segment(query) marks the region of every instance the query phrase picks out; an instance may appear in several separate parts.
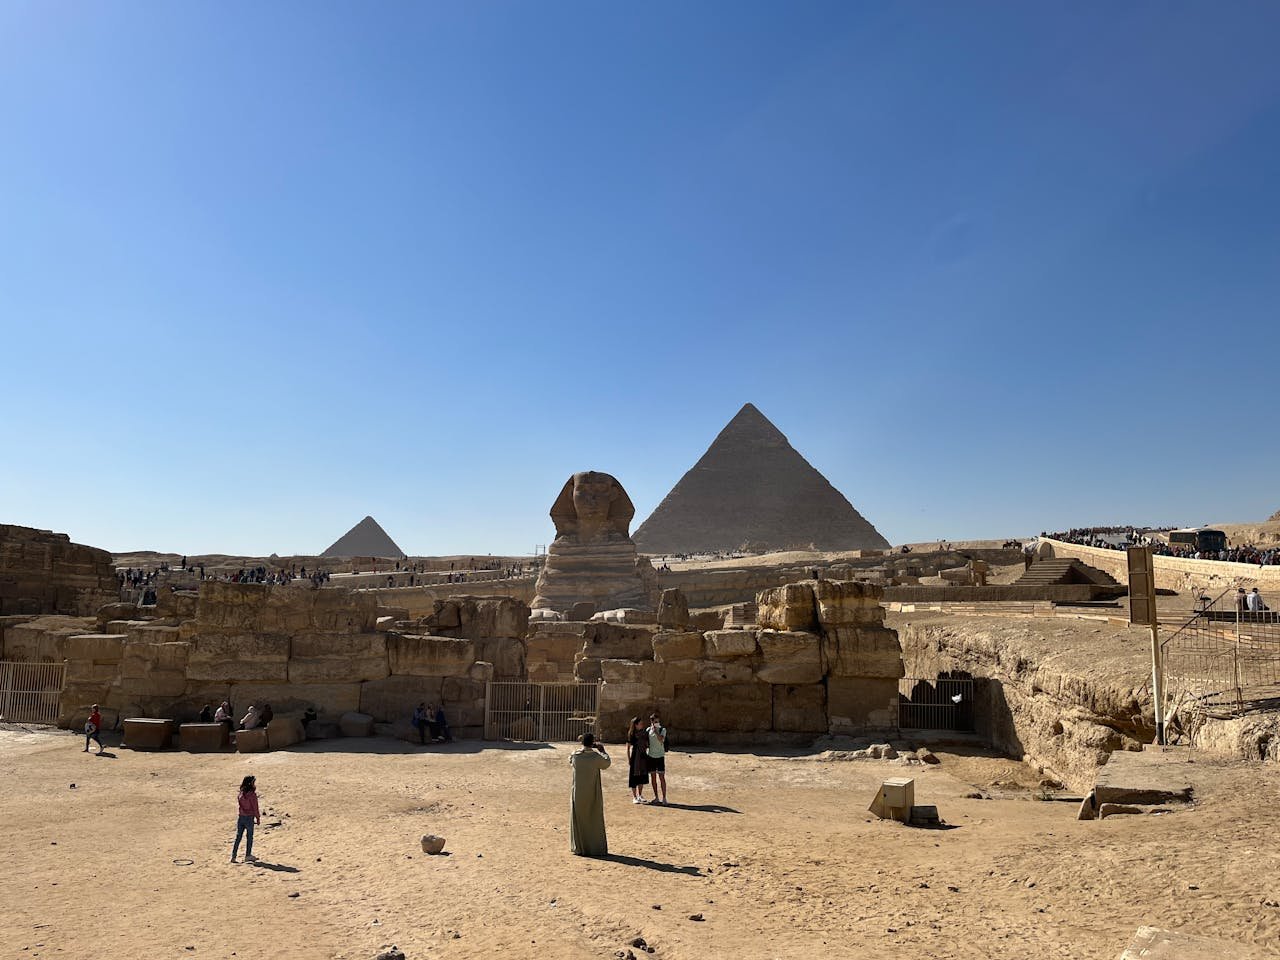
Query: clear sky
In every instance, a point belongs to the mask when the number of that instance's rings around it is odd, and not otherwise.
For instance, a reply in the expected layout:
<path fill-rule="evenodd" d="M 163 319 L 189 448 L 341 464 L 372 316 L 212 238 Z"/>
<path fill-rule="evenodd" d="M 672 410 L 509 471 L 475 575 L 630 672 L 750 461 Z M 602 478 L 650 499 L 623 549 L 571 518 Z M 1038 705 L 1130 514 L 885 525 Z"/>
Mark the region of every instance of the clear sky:
<path fill-rule="evenodd" d="M 1280 508 L 1275 397 L 1280 289 L 1280 4 L 1268 3 L 479 2 L 0 2 L 0 521 L 52 528 L 110 550 L 315 553 L 371 513 L 409 553 L 528 552 L 553 536 L 547 509 L 571 471 L 601 469 L 621 479 L 643 519 L 745 401 L 754 402 L 890 541 L 1013 535 L 1076 524 L 1256 520 Z"/>

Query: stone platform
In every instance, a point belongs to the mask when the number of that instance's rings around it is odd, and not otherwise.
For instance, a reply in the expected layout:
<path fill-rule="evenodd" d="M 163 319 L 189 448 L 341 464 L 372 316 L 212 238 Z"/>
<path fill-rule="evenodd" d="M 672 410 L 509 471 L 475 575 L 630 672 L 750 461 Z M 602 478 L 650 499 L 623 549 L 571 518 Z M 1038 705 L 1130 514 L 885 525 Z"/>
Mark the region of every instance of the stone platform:
<path fill-rule="evenodd" d="M 179 726 L 179 738 L 181 749 L 190 752 L 219 752 L 228 748 L 230 744 L 229 730 L 225 723 L 187 723 Z"/>
<path fill-rule="evenodd" d="M 1098 769 L 1094 789 L 1096 804 L 1126 804 L 1148 805 L 1190 801 L 1194 789 L 1190 778 L 1196 767 L 1185 758 L 1185 751 L 1173 751 L 1149 747 L 1141 752 L 1116 751 L 1112 753 L 1107 763 Z"/>
<path fill-rule="evenodd" d="M 166 749 L 171 745 L 175 726 L 174 721 L 167 719 L 145 718 L 128 718 L 123 721 L 124 734 L 122 746 L 135 750 L 157 750 Z"/>

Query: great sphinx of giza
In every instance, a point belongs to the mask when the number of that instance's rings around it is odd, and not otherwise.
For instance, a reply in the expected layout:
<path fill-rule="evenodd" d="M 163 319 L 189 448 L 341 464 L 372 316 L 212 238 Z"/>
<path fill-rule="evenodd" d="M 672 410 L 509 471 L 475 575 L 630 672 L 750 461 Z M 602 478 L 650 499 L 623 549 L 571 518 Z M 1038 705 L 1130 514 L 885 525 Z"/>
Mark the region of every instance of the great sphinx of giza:
<path fill-rule="evenodd" d="M 651 610 L 656 605 L 656 576 L 647 560 L 639 558 L 628 529 L 636 511 L 626 491 L 613 476 L 598 471 L 577 472 L 567 480 L 549 513 L 557 531 L 538 579 L 532 608 L 566 612 L 577 602 L 594 602 L 597 611 L 624 607 Z"/>

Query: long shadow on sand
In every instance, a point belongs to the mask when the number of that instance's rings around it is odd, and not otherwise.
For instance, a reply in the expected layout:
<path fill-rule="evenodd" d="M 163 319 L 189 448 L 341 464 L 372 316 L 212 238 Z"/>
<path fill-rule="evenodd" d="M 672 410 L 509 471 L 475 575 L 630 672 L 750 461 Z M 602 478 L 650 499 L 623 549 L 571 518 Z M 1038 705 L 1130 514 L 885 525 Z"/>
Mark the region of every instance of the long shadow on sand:
<path fill-rule="evenodd" d="M 624 865 L 641 867 L 667 873 L 674 873 L 692 876 L 703 876 L 699 868 L 695 866 L 680 866 L 648 859 L 616 854 L 608 854 L 597 859 L 614 862 Z"/>
<path fill-rule="evenodd" d="M 462 740 L 453 742 L 422 745 L 386 737 L 345 737 L 332 739 L 307 741 L 292 748 L 296 752 L 327 752 L 373 754 L 418 754 L 422 755 L 439 754 L 449 755 L 460 754 L 474 754 L 492 750 L 510 751 L 549 750 L 555 749 L 551 744 L 536 742 Z"/>
<path fill-rule="evenodd" d="M 727 806 L 715 804 L 686 804 L 675 802 L 669 802 L 659 805 L 662 807 L 683 810 L 698 812 L 740 814 L 741 811 Z"/>
<path fill-rule="evenodd" d="M 269 862 L 262 860 L 250 861 L 251 866 L 261 869 L 270 870 L 275 872 L 296 873 L 300 872 L 299 868 L 289 865 Z"/>

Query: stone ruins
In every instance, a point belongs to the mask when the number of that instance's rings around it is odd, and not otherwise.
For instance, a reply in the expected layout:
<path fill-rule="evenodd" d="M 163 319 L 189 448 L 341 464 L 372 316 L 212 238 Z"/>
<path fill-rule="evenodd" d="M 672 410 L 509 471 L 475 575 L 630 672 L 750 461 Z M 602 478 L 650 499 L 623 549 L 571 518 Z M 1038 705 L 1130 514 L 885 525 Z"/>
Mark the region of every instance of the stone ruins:
<path fill-rule="evenodd" d="M 344 558 L 361 557 L 397 559 L 406 555 L 401 549 L 389 536 L 373 517 L 367 516 L 324 551 L 320 556 L 328 558 Z"/>
<path fill-rule="evenodd" d="M 628 533 L 635 509 L 622 485 L 610 474 L 590 471 L 575 474 L 567 480 L 549 512 L 557 530 L 537 582 L 532 608 L 568 614 L 577 603 L 592 605 L 592 612 L 616 608 L 654 609 L 657 601 L 656 577 L 649 561 L 638 556 L 636 546 Z"/>
<path fill-rule="evenodd" d="M 828 481 L 793 448 L 785 436 L 753 405 L 747 402 L 721 432 L 697 463 L 686 473 L 634 535 L 637 546 L 648 555 L 683 554 L 746 548 L 758 551 L 814 548 L 826 551 L 889 548 L 888 542 Z"/>
<path fill-rule="evenodd" d="M 117 592 L 116 574 L 111 555 L 107 551 L 70 542 L 69 535 L 13 525 L 0 525 L 0 615 L 44 614 L 87 615 L 94 613 L 101 605 L 115 599 Z"/>

